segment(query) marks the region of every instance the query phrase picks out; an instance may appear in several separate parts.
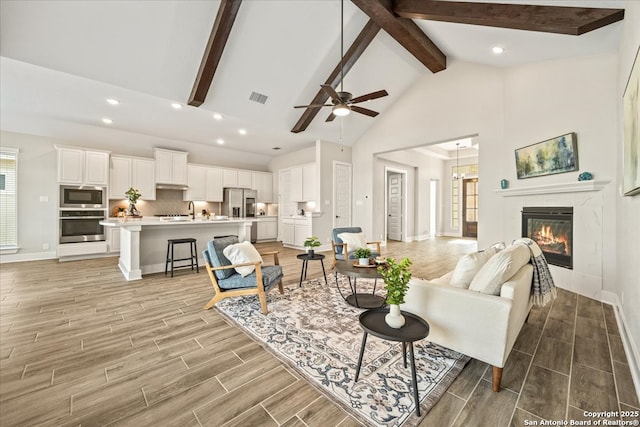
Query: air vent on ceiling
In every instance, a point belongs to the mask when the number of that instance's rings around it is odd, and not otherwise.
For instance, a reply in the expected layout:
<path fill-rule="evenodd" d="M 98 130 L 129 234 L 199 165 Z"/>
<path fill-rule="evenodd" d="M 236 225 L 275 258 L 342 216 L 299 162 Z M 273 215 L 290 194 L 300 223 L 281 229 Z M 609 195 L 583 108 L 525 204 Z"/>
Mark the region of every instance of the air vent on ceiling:
<path fill-rule="evenodd" d="M 261 104 L 265 104 L 268 98 L 268 96 L 263 94 L 258 93 L 254 91 L 255 92 L 252 92 L 249 98 L 252 101 L 257 102 Z"/>

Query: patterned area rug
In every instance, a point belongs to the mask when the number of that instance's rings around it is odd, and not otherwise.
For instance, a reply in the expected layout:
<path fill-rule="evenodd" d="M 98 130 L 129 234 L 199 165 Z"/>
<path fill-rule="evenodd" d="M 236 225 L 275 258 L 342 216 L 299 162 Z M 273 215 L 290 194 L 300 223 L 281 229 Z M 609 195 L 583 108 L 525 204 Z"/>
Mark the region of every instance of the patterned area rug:
<path fill-rule="evenodd" d="M 220 311 L 260 341 L 280 359 L 300 372 L 308 381 L 365 425 L 378 426 L 416 426 L 420 420 L 414 413 L 415 407 L 412 396 L 410 367 L 404 368 L 400 343 L 388 341 L 369 335 L 358 383 L 354 379 L 363 332 L 357 318 L 363 310 L 347 305 L 336 289 L 334 277 L 329 276 L 329 286 L 319 279 L 304 282 L 301 288 L 285 288 L 285 294 L 281 295 L 275 290 L 268 294 L 269 315 L 262 315 L 257 296 L 250 296 L 225 299 L 216 305 Z M 422 418 L 441 397 L 468 361 L 468 357 L 423 340 L 414 343 L 417 376 Z M 371 291 L 373 282 L 359 279 L 358 292 Z M 349 289 L 346 277 L 338 276 L 342 289 Z M 379 288 L 376 293 L 385 294 Z"/>

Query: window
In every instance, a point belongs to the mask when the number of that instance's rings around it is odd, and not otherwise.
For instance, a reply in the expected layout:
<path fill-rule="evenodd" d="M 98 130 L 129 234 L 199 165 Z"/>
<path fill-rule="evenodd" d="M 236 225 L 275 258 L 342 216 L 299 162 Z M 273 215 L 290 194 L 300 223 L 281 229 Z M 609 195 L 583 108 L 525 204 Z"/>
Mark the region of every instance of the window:
<path fill-rule="evenodd" d="M 451 206 L 451 229 L 459 229 L 460 211 L 460 207 L 461 189 L 459 184 L 460 180 L 452 179 Z M 459 177 L 470 176 L 477 176 L 478 170 L 477 164 L 469 164 L 471 165 L 452 166 L 452 170 L 451 177 L 455 174 Z"/>
<path fill-rule="evenodd" d="M 17 250 L 17 174 L 18 150 L 4 147 L 0 149 L 0 250 Z"/>

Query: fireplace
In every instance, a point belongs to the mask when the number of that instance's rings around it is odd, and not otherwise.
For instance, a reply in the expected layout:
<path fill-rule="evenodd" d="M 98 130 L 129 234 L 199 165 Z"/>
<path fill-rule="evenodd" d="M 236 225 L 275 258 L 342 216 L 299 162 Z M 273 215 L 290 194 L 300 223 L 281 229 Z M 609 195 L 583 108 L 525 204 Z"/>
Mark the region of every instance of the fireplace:
<path fill-rule="evenodd" d="M 567 268 L 573 269 L 573 207 L 523 207 L 522 214 L 522 236 L 530 238 L 535 241 L 543 252 L 546 259 L 549 264 Z"/>

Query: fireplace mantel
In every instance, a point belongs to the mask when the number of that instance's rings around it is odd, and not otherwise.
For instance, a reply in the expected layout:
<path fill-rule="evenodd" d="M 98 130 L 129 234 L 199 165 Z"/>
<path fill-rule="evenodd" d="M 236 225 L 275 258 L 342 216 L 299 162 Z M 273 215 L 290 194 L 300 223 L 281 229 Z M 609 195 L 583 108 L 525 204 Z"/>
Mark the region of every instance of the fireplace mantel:
<path fill-rule="evenodd" d="M 528 195 L 536 195 L 558 193 L 570 193 L 579 192 L 598 191 L 602 190 L 605 186 L 611 182 L 610 180 L 592 180 L 588 181 L 579 181 L 567 183 L 552 184 L 514 188 L 493 190 L 499 195 L 505 197 Z"/>

